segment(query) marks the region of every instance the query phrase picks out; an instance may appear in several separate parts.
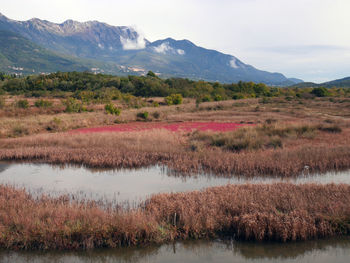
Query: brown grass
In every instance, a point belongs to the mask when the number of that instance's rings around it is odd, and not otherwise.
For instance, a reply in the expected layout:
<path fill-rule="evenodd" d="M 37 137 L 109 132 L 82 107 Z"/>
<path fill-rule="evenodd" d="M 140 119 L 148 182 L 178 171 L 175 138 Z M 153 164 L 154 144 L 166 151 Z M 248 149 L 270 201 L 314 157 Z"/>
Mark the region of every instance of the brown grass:
<path fill-rule="evenodd" d="M 289 241 L 313 239 L 341 235 L 348 235 L 350 231 L 350 185 L 306 185 L 276 184 L 274 185 L 232 185 L 212 188 L 199 192 L 168 194 L 159 194 L 152 197 L 141 207 L 133 210 L 123 211 L 102 210 L 93 203 L 86 204 L 70 203 L 64 197 L 56 199 L 49 199 L 44 197 L 38 200 L 34 200 L 22 190 L 16 190 L 10 187 L 0 186 L 0 247 L 15 249 L 85 249 L 101 247 L 117 247 L 188 239 L 211 238 L 222 236 L 239 239 L 263 241 L 271 240 L 284 242 Z"/>
<path fill-rule="evenodd" d="M 147 111 L 149 115 L 148 121 L 164 121 L 168 122 L 185 121 L 214 121 L 231 122 L 254 123 L 263 123 L 267 120 L 276 120 L 280 122 L 298 122 L 303 121 L 310 124 L 322 121 L 330 121 L 334 123 L 340 122 L 350 126 L 349 117 L 349 113 L 350 101 L 338 99 L 330 101 L 329 98 L 308 100 L 303 99 L 288 101 L 282 98 L 272 98 L 267 104 L 258 99 L 248 99 L 235 101 L 231 100 L 227 101 L 201 103 L 199 107 L 196 107 L 195 100 L 190 99 L 186 99 L 182 105 L 165 106 L 157 107 L 145 107 L 141 109 L 133 109 L 124 107 L 117 102 L 113 102 L 123 109 L 121 115 L 117 117 L 110 115 L 104 113 L 104 104 L 88 105 L 95 112 L 81 113 L 63 113 L 64 108 L 60 100 L 47 98 L 54 103 L 52 108 L 41 109 L 32 106 L 36 99 L 28 99 L 31 106 L 29 109 L 20 109 L 12 107 L 8 108 L 0 109 L 0 137 L 19 137 L 28 134 L 33 134 L 64 131 L 77 128 L 88 127 L 93 127 L 112 124 L 116 122 L 128 122 L 136 120 L 136 116 L 139 111 Z M 22 97 L 7 98 L 6 104 L 9 105 Z M 13 130 L 19 127 L 27 129 L 27 133 L 18 133 Z M 60 120 L 59 123 L 53 123 L 54 119 Z"/>
<path fill-rule="evenodd" d="M 305 166 L 309 167 L 307 172 L 326 172 L 332 170 L 341 170 L 350 168 L 350 132 L 348 128 L 339 133 L 335 134 L 319 130 L 314 138 L 301 138 L 287 137 L 283 142 L 283 148 L 272 148 L 249 151 L 231 152 L 220 148 L 203 145 L 193 148 L 192 142 L 186 134 L 175 133 L 164 130 L 157 130 L 129 133 L 125 132 L 100 134 L 53 134 L 29 136 L 21 138 L 0 140 L 0 160 L 33 161 L 60 164 L 70 163 L 87 165 L 91 167 L 106 168 L 130 168 L 162 164 L 167 165 L 176 171 L 187 173 L 205 171 L 215 173 L 222 176 L 240 175 L 253 176 L 257 175 L 296 176 L 306 170 Z"/>

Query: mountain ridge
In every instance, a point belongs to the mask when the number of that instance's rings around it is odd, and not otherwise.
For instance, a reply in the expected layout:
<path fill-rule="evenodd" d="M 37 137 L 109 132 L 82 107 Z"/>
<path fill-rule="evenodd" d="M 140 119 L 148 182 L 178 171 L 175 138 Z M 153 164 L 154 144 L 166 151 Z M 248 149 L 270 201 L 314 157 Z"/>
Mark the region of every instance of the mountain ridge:
<path fill-rule="evenodd" d="M 350 88 L 350 77 L 343 77 L 345 78 L 336 79 L 334 80 L 321 83 L 305 82 L 293 85 L 290 87 L 304 88 L 308 88 L 321 87 L 330 88 L 334 87 L 339 88 Z"/>
<path fill-rule="evenodd" d="M 119 71 L 128 74 L 145 74 L 149 69 L 164 77 L 182 77 L 194 79 L 201 79 L 211 81 L 218 81 L 226 83 L 244 81 L 262 82 L 271 85 L 287 85 L 294 84 L 300 80 L 286 78 L 283 74 L 264 71 L 244 63 L 235 56 L 197 46 L 192 42 L 186 39 L 178 40 L 171 38 L 150 42 L 133 28 L 125 26 L 113 26 L 103 22 L 95 21 L 80 22 L 72 20 L 67 20 L 60 24 L 36 18 L 24 21 L 17 21 L 0 14 L 0 30 L 8 30 L 18 34 L 38 45 L 52 51 L 77 58 L 88 59 L 118 65 Z"/>

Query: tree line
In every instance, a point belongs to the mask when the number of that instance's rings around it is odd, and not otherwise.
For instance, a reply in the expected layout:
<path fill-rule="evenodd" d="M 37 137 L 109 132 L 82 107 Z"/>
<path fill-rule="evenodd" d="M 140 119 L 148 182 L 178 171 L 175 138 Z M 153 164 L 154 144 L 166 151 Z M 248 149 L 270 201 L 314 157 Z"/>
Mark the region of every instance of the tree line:
<path fill-rule="evenodd" d="M 6 93 L 13 95 L 20 95 L 24 94 L 28 97 L 45 97 L 49 96 L 58 97 L 63 97 L 72 96 L 84 100 L 102 99 L 107 96 L 110 99 L 117 99 L 126 94 L 138 97 L 167 97 L 173 94 L 180 94 L 184 97 L 195 98 L 199 101 L 217 101 L 221 100 L 263 97 L 292 96 L 300 97 L 305 96 L 349 96 L 350 89 L 338 88 L 327 89 L 323 88 L 287 88 L 268 86 L 262 83 L 246 82 L 241 82 L 229 84 L 225 84 L 217 82 L 197 81 L 181 78 L 174 78 L 162 79 L 156 76 L 153 72 L 149 72 L 146 76 L 127 76 L 123 77 L 103 74 L 95 74 L 88 72 L 58 72 L 45 75 L 34 75 L 22 77 L 0 73 L 0 95 Z"/>

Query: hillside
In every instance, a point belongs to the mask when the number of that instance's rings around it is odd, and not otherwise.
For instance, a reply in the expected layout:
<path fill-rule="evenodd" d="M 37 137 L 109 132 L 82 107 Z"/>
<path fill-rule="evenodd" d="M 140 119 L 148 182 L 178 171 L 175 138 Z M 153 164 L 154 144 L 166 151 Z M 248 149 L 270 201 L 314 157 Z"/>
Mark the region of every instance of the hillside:
<path fill-rule="evenodd" d="M 29 41 L 23 37 L 8 31 L 0 31 L 0 71 L 7 71 L 25 74 L 42 73 L 67 70 L 70 71 L 84 71 L 89 69 L 82 64 L 67 57 L 55 54 L 55 53 L 47 50 Z"/>
<path fill-rule="evenodd" d="M 35 18 L 27 21 L 18 21 L 12 20 L 0 14 L 0 30 L 8 30 L 20 35 L 46 49 L 82 59 L 88 59 L 93 62 L 88 68 L 99 68 L 97 61 L 105 65 L 104 72 L 109 73 L 134 74 L 139 75 L 146 74 L 150 69 L 163 77 L 181 77 L 193 79 L 201 79 L 229 83 L 241 81 L 249 81 L 260 82 L 272 85 L 290 85 L 302 81 L 293 78 L 289 79 L 280 73 L 273 73 L 260 70 L 241 61 L 237 57 L 219 52 L 215 50 L 210 50 L 197 46 L 189 40 L 175 40 L 171 38 L 151 42 L 146 39 L 133 28 L 124 26 L 113 26 L 96 21 L 80 22 L 69 20 L 59 24 Z M 45 71 L 52 71 L 49 66 Z"/>
<path fill-rule="evenodd" d="M 317 87 L 334 88 L 332 87 L 341 88 L 350 88 L 350 77 L 346 77 L 344 78 L 335 80 L 318 84 L 311 82 L 305 82 L 290 86 L 293 87 L 302 88 L 313 87 Z"/>

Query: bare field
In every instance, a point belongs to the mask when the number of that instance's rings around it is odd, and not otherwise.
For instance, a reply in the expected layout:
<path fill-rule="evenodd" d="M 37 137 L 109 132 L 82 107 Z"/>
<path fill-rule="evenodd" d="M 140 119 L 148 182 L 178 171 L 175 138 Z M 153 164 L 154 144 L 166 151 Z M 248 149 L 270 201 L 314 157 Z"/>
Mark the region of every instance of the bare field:
<path fill-rule="evenodd" d="M 350 127 L 350 100 L 344 99 L 333 99 L 321 98 L 310 100 L 302 99 L 290 101 L 280 98 L 272 98 L 266 102 L 261 99 L 234 100 L 215 102 L 207 102 L 196 105 L 195 101 L 187 98 L 182 105 L 165 106 L 155 107 L 144 107 L 139 109 L 125 108 L 121 104 L 122 110 L 120 117 L 104 113 L 104 105 L 90 105 L 93 112 L 73 113 L 67 113 L 63 112 L 63 108 L 55 100 L 53 108 L 41 109 L 31 106 L 27 109 L 9 108 L 0 110 L 0 138 L 13 137 L 18 137 L 32 134 L 65 131 L 78 128 L 95 127 L 135 121 L 138 120 L 137 112 L 148 112 L 149 114 L 147 121 L 177 122 L 188 121 L 212 121 L 242 123 L 252 123 L 254 124 L 263 123 L 267 120 L 276 120 L 282 122 L 318 122 L 322 121 L 339 122 Z M 114 103 L 118 106 L 118 101 Z"/>

